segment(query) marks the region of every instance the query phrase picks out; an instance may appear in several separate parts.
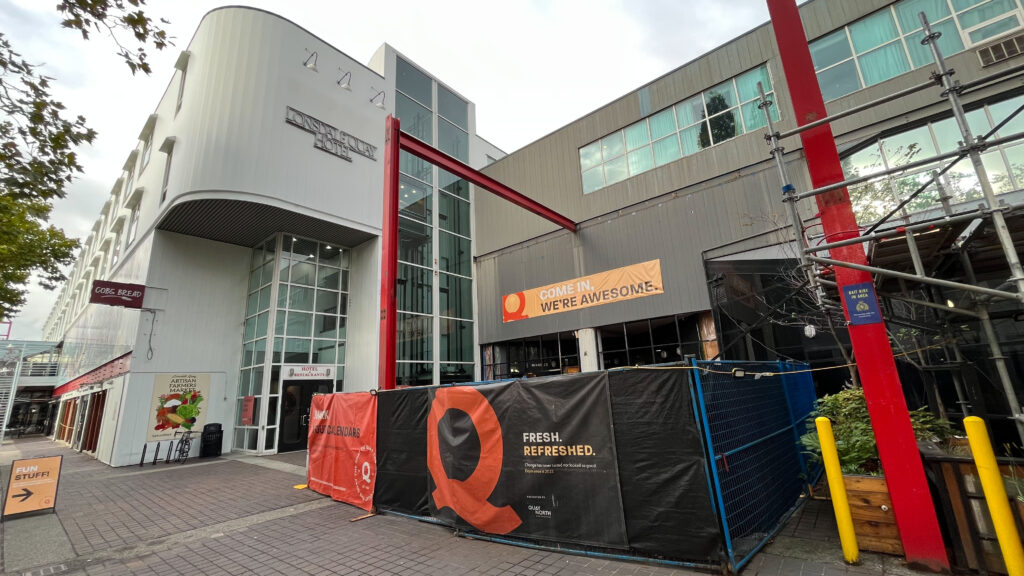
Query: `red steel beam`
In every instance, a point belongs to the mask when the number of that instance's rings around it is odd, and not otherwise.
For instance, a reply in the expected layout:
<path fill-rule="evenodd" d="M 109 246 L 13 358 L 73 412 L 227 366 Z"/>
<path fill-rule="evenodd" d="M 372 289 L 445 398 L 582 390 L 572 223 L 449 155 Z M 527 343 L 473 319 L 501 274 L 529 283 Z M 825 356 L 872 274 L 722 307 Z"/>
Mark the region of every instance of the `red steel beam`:
<path fill-rule="evenodd" d="M 577 229 L 576 224 L 570 219 L 533 200 L 472 168 L 456 159 L 407 134 L 401 134 L 400 141 L 400 148 L 410 153 L 482 188 L 508 201 L 556 224 L 561 227 L 575 233 Z"/>
<path fill-rule="evenodd" d="M 404 150 L 564 228 L 575 233 L 578 229 L 572 220 L 527 197 L 423 142 L 400 131 L 400 120 L 389 115 L 386 120 L 386 136 L 384 152 L 384 167 L 385 171 L 383 207 L 379 351 L 378 386 L 386 390 L 394 389 L 396 385 L 397 312 L 395 282 L 397 278 L 399 190 L 399 162 L 400 150 Z"/>
<path fill-rule="evenodd" d="M 908 563 L 934 571 L 949 571 L 949 564 L 892 352 L 884 322 L 850 326 L 849 331 L 886 480 L 893 505 L 893 510 Z M 797 122 L 802 126 L 827 115 L 795 0 L 767 0 L 776 40 Z M 842 181 L 844 177 L 830 124 L 825 125 L 800 133 L 812 184 L 815 188 Z M 826 241 L 834 242 L 857 236 L 859 229 L 846 188 L 816 196 Z M 842 293 L 843 286 L 873 281 L 869 273 L 845 267 L 836 267 L 836 280 Z M 831 249 L 833 259 L 858 264 L 867 264 L 861 243 Z"/>
<path fill-rule="evenodd" d="M 399 146 L 401 138 L 400 127 L 400 120 L 389 115 L 386 120 L 386 134 L 384 152 L 384 183 L 382 237 L 380 313 L 378 386 L 388 391 L 396 387 L 396 373 L 397 313 L 395 284 L 397 277 L 398 242 Z"/>

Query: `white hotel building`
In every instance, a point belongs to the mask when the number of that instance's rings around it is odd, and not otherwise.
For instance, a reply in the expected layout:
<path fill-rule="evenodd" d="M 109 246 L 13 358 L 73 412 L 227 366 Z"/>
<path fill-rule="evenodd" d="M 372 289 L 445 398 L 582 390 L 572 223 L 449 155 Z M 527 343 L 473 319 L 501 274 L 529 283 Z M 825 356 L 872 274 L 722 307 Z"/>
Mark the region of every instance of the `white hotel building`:
<path fill-rule="evenodd" d="M 112 189 L 44 328 L 44 339 L 64 342 L 56 437 L 114 466 L 139 462 L 153 414 L 155 384 L 161 375 L 198 374 L 210 382 L 204 421 L 224 426 L 223 450 L 269 453 L 305 448 L 310 394 L 318 392 L 365 390 L 376 388 L 385 117 L 400 116 L 406 131 L 476 168 L 504 154 L 475 134 L 475 106 L 385 44 L 365 66 L 288 20 L 255 8 L 227 7 L 208 12 L 176 64 L 176 70 L 154 112 L 140 123 L 139 145 L 126 153 L 123 173 L 111 175 Z M 469 186 L 425 163 L 403 155 L 401 252 L 417 265 L 403 267 L 410 289 L 401 297 L 420 302 L 419 313 L 400 318 L 401 380 L 473 380 L 476 355 Z M 88 303 L 95 279 L 146 286 L 142 310 Z M 242 405 L 253 406 L 251 419 L 242 417 Z"/>

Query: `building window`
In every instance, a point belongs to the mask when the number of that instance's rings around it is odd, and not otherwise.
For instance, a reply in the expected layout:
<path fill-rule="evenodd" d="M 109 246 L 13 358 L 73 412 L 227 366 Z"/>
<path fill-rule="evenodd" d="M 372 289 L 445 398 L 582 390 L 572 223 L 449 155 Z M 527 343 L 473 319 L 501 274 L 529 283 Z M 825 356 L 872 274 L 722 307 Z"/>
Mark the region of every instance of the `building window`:
<path fill-rule="evenodd" d="M 175 111 L 176 115 L 181 108 L 182 103 L 187 71 L 187 67 L 180 70 L 178 90 Z"/>
<path fill-rule="evenodd" d="M 468 131 L 468 103 L 443 86 L 439 84 L 437 88 L 438 98 L 438 114 L 463 130 Z"/>
<path fill-rule="evenodd" d="M 131 209 L 132 211 L 130 217 L 125 243 L 125 248 L 131 245 L 135 240 L 138 228 L 141 208 L 141 202 L 137 202 Z"/>
<path fill-rule="evenodd" d="M 131 198 L 134 191 L 132 188 L 133 184 L 133 173 L 130 169 L 127 174 L 124 198 L 126 204 Z"/>
<path fill-rule="evenodd" d="M 701 344 L 697 321 L 698 315 L 669 316 L 621 324 L 603 326 L 596 329 L 600 339 L 602 367 L 608 369 L 619 367 L 679 362 L 691 357 L 701 357 Z"/>
<path fill-rule="evenodd" d="M 161 151 L 165 153 L 166 157 L 162 180 L 160 200 L 161 205 L 166 200 L 168 184 L 171 171 L 175 141 L 174 137 L 168 137 L 161 146 Z"/>
<path fill-rule="evenodd" d="M 1020 0 L 903 0 L 810 42 L 810 50 L 824 100 L 830 101 L 920 67 L 933 64 L 930 48 L 920 43 L 924 35 L 918 13 L 925 13 L 934 31 L 942 32 L 937 44 L 945 57 L 1021 28 L 1024 18 Z"/>
<path fill-rule="evenodd" d="M 954 119 L 950 117 L 879 138 L 845 156 L 842 163 L 846 177 L 865 176 L 958 149 L 962 137 Z M 949 162 L 941 161 L 909 172 L 879 178 L 849 188 L 851 202 L 860 222 L 874 222 L 890 211 L 929 180 L 933 174 Z M 904 210 L 912 212 L 938 207 L 940 202 L 940 189 L 954 203 L 973 201 L 982 198 L 980 185 L 970 162 L 965 159 L 957 163 L 935 183 L 908 203 Z M 1024 188 L 1024 144 L 1017 142 L 985 150 L 981 157 L 995 193 L 1000 194 Z M 1024 95 L 989 104 L 965 113 L 974 136 L 983 136 L 1011 113 L 1024 104 Z M 1018 116 L 1001 128 L 993 137 L 1007 136 L 1024 131 L 1024 117 Z"/>
<path fill-rule="evenodd" d="M 396 89 L 413 99 L 426 108 L 433 110 L 433 80 L 410 63 L 401 58 L 397 58 L 396 67 Z"/>
<path fill-rule="evenodd" d="M 120 235 L 119 233 L 115 235 L 112 243 L 110 264 L 109 267 L 109 271 L 112 271 L 117 264 L 120 258 L 121 248 L 120 239 Z"/>
<path fill-rule="evenodd" d="M 580 372 L 578 341 L 573 332 L 560 332 L 545 335 L 507 341 L 483 346 L 481 351 L 483 375 L 483 380 L 494 380 L 552 375 Z"/>
<path fill-rule="evenodd" d="M 179 111 L 180 111 L 182 104 L 187 75 L 187 71 L 191 53 L 188 51 L 184 51 L 179 54 L 174 67 L 180 71 L 177 95 L 175 109 L 175 117 Z"/>
<path fill-rule="evenodd" d="M 148 164 L 151 155 L 152 147 L 152 135 L 150 135 L 145 138 L 143 142 L 142 163 L 142 169 L 144 169 Z"/>
<path fill-rule="evenodd" d="M 287 441 L 293 429 L 280 427 L 281 390 L 287 377 L 282 374 L 286 364 L 307 364 L 330 365 L 335 368 L 333 390 L 340 393 L 343 389 L 347 334 L 348 274 L 348 251 L 332 244 L 287 235 L 271 238 L 253 250 L 243 328 L 243 341 L 237 400 L 234 447 L 244 450 L 257 450 L 261 413 L 266 415 L 263 448 L 272 451 L 277 445 L 279 429 Z M 252 424 L 242 424 L 242 406 L 250 395 L 254 406 Z"/>
<path fill-rule="evenodd" d="M 146 168 L 150 159 L 153 145 L 153 139 L 155 130 L 155 126 L 158 118 L 157 114 L 150 114 L 139 135 L 139 139 L 143 145 L 141 165 L 140 172 Z"/>
<path fill-rule="evenodd" d="M 627 127 L 580 148 L 579 154 L 583 193 L 587 194 L 731 139 L 739 135 L 766 126 L 763 112 L 757 108 L 759 95 L 757 85 L 759 81 L 770 99 L 774 96 L 768 65 L 762 65 L 647 117 Z M 774 121 L 778 119 L 778 105 L 771 108 Z"/>
<path fill-rule="evenodd" d="M 420 385 L 469 381 L 474 379 L 475 330 L 472 291 L 472 243 L 470 225 L 470 196 L 467 182 L 403 151 L 400 155 L 398 276 L 396 282 L 397 317 L 396 384 L 401 385 Z M 401 118 L 403 131 L 464 162 L 469 161 L 468 103 L 399 57 L 397 62 L 396 95 L 396 115 Z"/>

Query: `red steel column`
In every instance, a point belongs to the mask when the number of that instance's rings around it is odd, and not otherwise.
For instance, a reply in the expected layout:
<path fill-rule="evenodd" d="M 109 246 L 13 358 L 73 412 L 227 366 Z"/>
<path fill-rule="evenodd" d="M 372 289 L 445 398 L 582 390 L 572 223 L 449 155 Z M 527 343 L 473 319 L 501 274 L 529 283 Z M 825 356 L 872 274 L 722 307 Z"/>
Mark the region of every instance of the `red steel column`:
<path fill-rule="evenodd" d="M 849 325 L 849 332 L 893 506 L 893 510 L 908 562 L 934 571 L 949 570 L 949 564 L 923 468 L 884 323 Z M 802 125 L 827 115 L 795 0 L 767 0 L 770 15 L 797 122 Z M 830 125 L 825 125 L 800 133 L 812 184 L 815 188 L 842 181 L 844 177 Z M 838 241 L 858 235 L 858 226 L 847 191 L 843 188 L 816 197 L 827 242 Z M 831 257 L 836 260 L 860 264 L 867 264 L 861 243 L 831 250 Z M 843 286 L 872 281 L 870 273 L 836 266 L 836 279 L 841 291 Z"/>
<path fill-rule="evenodd" d="M 378 388 L 386 390 L 394 389 L 396 385 L 396 346 L 397 334 L 395 285 L 396 287 L 398 248 L 398 213 L 400 120 L 389 115 L 386 120 L 386 135 L 384 151 L 384 192 L 383 196 L 381 270 L 379 354 Z"/>

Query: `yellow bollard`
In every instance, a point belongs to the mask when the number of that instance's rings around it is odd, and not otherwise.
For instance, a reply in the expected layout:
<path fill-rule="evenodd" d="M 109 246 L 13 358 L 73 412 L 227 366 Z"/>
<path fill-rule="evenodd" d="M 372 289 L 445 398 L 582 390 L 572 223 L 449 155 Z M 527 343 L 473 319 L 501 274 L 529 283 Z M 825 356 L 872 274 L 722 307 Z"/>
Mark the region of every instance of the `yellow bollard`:
<path fill-rule="evenodd" d="M 1024 551 L 1009 504 L 1008 496 L 995 457 L 984 421 L 975 415 L 963 419 L 974 461 L 978 470 L 980 481 L 1003 557 L 1009 576 L 1024 576 Z"/>
<path fill-rule="evenodd" d="M 841 471 L 834 437 L 830 420 L 824 417 L 818 417 L 815 421 L 827 478 L 845 561 L 850 564 L 857 564 L 859 560 L 859 551 L 850 508 Z"/>

